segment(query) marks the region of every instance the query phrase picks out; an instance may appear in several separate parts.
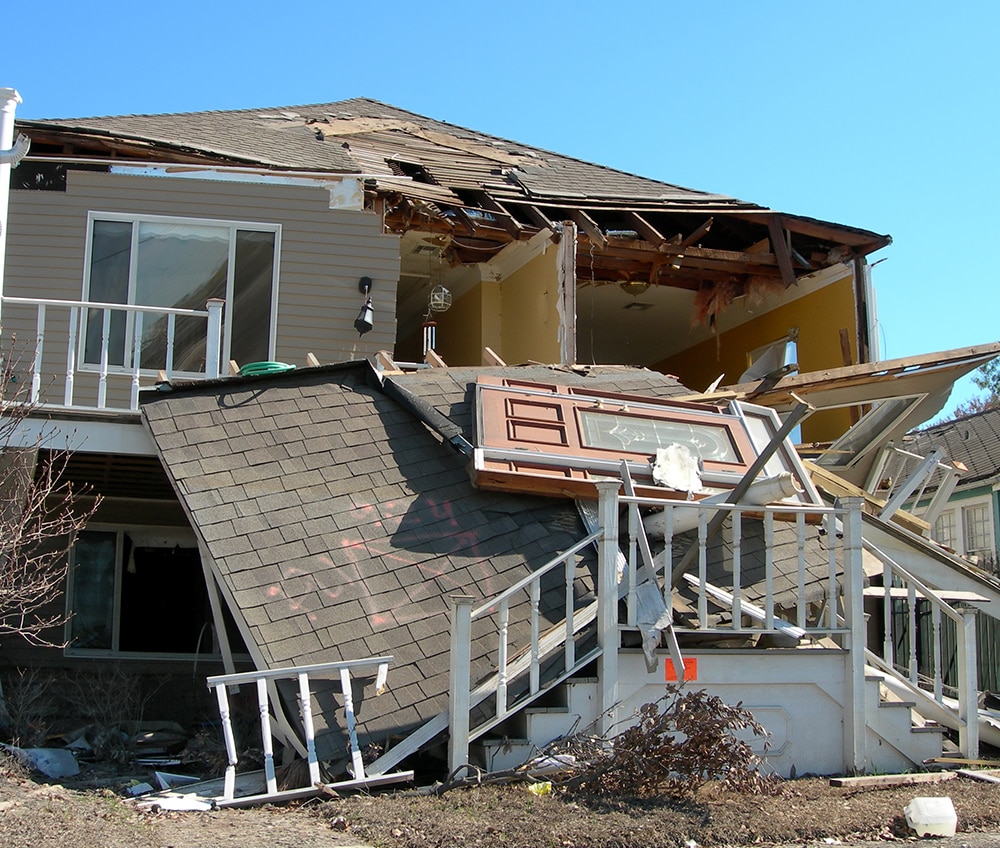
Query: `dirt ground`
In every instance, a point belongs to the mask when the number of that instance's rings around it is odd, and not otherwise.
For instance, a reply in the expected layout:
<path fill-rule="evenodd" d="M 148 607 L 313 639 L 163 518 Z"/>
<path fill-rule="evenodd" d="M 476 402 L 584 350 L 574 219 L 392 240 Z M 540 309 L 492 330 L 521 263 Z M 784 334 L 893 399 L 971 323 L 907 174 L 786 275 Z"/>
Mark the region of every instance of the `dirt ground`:
<path fill-rule="evenodd" d="M 452 790 L 438 797 L 407 790 L 312 801 L 296 806 L 220 810 L 202 813 L 142 812 L 127 797 L 124 777 L 85 773 L 72 781 L 76 788 L 37 781 L 21 772 L 0 776 L 0 847 L 55 846 L 62 848 L 285 848 L 371 846 L 401 848 L 500 846 L 507 848 L 648 848 L 685 846 L 814 845 L 858 845 L 909 841 L 902 808 L 916 796 L 950 796 L 958 814 L 960 832 L 954 839 L 917 841 L 938 848 L 1000 846 L 1000 786 L 960 778 L 940 783 L 864 790 L 831 787 L 826 779 L 812 778 L 784 782 L 776 795 L 760 797 L 724 793 L 709 785 L 689 801 L 603 801 L 557 792 L 536 797 L 523 784 Z"/>

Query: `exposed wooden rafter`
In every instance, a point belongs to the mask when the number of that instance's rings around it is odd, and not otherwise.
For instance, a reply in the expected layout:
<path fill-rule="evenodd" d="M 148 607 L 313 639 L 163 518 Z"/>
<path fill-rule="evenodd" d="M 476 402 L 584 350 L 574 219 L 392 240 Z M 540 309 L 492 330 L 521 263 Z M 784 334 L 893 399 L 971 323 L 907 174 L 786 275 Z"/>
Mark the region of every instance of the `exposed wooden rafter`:
<path fill-rule="evenodd" d="M 782 225 L 780 216 L 773 215 L 768 218 L 768 226 L 773 250 L 777 260 L 783 282 L 786 288 L 797 283 L 788 244 Z"/>
<path fill-rule="evenodd" d="M 569 218 L 580 227 L 592 242 L 596 243 L 601 249 L 605 249 L 608 243 L 607 238 L 593 219 L 582 210 L 571 210 L 568 210 Z"/>

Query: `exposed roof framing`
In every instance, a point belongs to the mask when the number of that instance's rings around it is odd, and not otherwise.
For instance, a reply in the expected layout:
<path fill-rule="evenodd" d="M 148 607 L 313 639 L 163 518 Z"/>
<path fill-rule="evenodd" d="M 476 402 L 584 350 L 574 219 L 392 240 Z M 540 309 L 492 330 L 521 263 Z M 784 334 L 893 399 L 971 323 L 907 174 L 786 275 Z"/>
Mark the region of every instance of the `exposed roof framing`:
<path fill-rule="evenodd" d="M 694 282 L 772 277 L 790 286 L 798 275 L 869 253 L 889 243 L 890 237 L 851 227 L 777 212 L 725 195 L 704 192 L 641 177 L 439 121 L 362 97 L 340 102 L 276 108 L 158 115 L 134 115 L 17 122 L 20 129 L 32 137 L 35 156 L 79 155 L 169 163 L 226 166 L 251 164 L 268 171 L 307 172 L 328 180 L 351 174 L 362 178 L 369 196 L 386 198 L 386 226 L 398 232 L 414 229 L 445 233 L 458 231 L 498 250 L 509 241 L 527 239 L 553 222 L 574 220 L 583 235 L 581 247 L 596 279 L 611 281 L 637 276 L 656 284 L 696 287 Z M 453 263 L 477 262 L 482 253 L 454 248 L 448 257 Z M 631 231 L 636 235 L 629 241 L 618 234 Z"/>

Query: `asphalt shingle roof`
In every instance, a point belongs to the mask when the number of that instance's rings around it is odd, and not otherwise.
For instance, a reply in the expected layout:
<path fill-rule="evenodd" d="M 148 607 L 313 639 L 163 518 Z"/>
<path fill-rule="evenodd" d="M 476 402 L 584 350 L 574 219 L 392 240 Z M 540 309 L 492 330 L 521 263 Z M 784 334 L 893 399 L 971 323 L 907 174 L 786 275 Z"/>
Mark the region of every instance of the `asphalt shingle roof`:
<path fill-rule="evenodd" d="M 947 459 L 960 460 L 969 470 L 960 477 L 960 485 L 966 486 L 1000 477 L 1000 406 L 914 432 L 907 439 L 906 447 L 921 455 L 925 455 L 937 446 L 945 449 Z"/>
<path fill-rule="evenodd" d="M 479 600 L 495 595 L 579 540 L 585 534 L 572 501 L 471 488 L 466 459 L 374 383 L 368 363 L 349 363 L 255 378 L 219 380 L 183 386 L 144 398 L 143 413 L 173 487 L 208 548 L 224 588 L 245 622 L 253 650 L 269 668 L 393 654 L 388 691 L 377 699 L 358 692 L 362 739 L 384 740 L 386 733 L 405 733 L 446 708 L 451 595 L 468 594 Z M 474 438 L 472 398 L 476 375 L 487 373 L 558 385 L 587 385 L 597 390 L 663 397 L 687 391 L 673 379 L 644 369 L 604 366 L 583 373 L 539 366 L 513 369 L 456 368 L 428 370 L 394 378 Z M 755 599 L 764 576 L 752 560 L 763 548 L 759 523 L 747 522 L 744 545 L 746 598 Z M 496 650 L 496 634 L 475 633 L 473 678 L 484 675 Z M 594 553 L 587 551 L 577 571 L 578 592 L 591 593 Z M 527 644 L 527 623 L 512 608 L 511 651 Z M 809 575 L 819 583 L 827 574 L 826 560 L 818 548 L 809 555 Z M 342 743 L 336 729 L 324 737 L 323 754 L 332 758 Z M 709 579 L 725 584 L 724 567 L 713 550 Z M 795 546 L 777 556 L 794 568 Z M 790 588 L 792 577 L 774 584 L 779 596 Z M 547 587 L 561 597 L 561 587 Z"/>

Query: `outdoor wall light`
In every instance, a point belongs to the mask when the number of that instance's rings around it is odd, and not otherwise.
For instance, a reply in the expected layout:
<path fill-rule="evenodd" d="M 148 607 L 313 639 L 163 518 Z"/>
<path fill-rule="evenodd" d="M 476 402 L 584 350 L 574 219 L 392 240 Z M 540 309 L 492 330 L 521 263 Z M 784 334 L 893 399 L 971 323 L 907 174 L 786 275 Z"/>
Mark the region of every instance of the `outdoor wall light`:
<path fill-rule="evenodd" d="M 360 312 L 354 322 L 354 327 L 359 333 L 359 337 L 373 329 L 373 322 L 374 316 L 372 299 L 370 295 L 372 287 L 372 281 L 370 277 L 365 276 L 360 279 L 358 285 L 359 291 L 365 296 L 365 300 Z"/>

